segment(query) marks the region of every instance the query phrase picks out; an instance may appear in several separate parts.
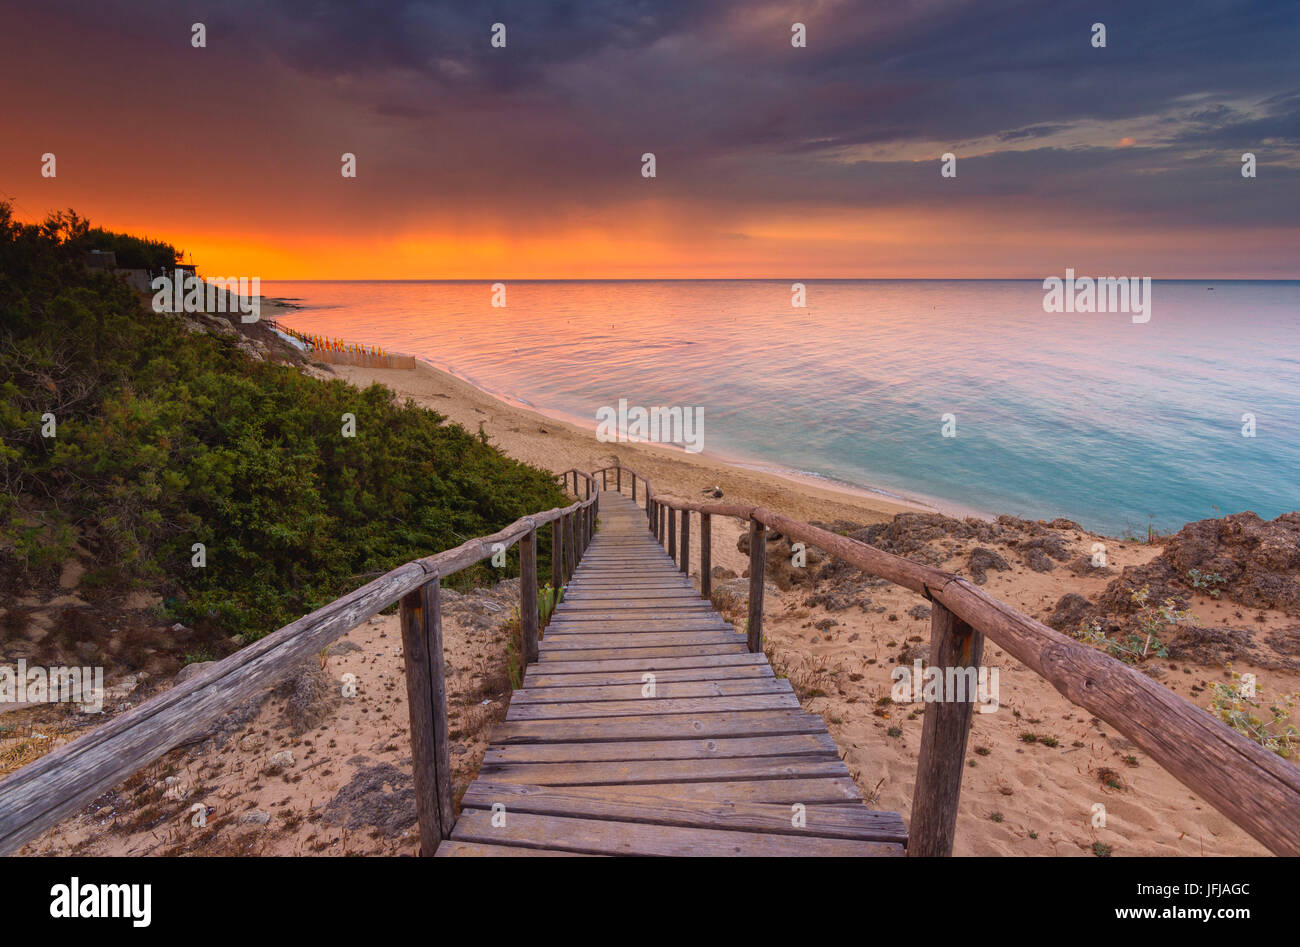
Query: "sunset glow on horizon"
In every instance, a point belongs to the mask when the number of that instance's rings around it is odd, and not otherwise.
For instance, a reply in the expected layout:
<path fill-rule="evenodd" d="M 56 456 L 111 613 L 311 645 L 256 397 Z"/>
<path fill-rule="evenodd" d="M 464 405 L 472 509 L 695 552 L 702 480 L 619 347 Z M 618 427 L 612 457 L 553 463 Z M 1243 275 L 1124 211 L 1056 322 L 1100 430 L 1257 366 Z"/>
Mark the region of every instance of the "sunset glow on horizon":
<path fill-rule="evenodd" d="M 476 15 L 434 3 L 362 15 L 341 9 L 318 15 L 240 3 L 210 18 L 205 48 L 190 46 L 191 12 L 108 2 L 91 9 L 55 2 L 10 24 L 11 67 L 2 78 L 10 134 L 0 157 L 0 194 L 23 220 L 71 207 L 97 225 L 171 241 L 209 275 L 255 274 L 267 279 L 814 278 L 1039 278 L 1063 269 L 1172 278 L 1297 278 L 1300 247 L 1293 216 L 1300 203 L 1300 94 L 1294 88 L 1294 21 L 1268 6 L 1245 27 L 1230 18 L 1181 33 L 1160 13 L 1100 2 L 1085 15 L 1055 10 L 1019 11 L 1013 25 L 981 6 L 950 1 L 882 13 L 831 2 L 807 13 L 808 48 L 791 48 L 788 15 L 780 5 L 615 5 L 599 10 L 514 10 L 506 49 L 488 46 L 492 14 Z M 57 52 L 38 43 L 74 10 L 82 25 Z M 1112 41 L 1105 50 L 1090 47 L 1087 25 L 1093 18 L 1108 21 Z M 1257 179 L 1239 173 L 1244 152 L 1258 154 Z M 1252 50 L 1249 57 L 1215 55 L 1211 42 Z M 58 177 L 41 177 L 41 156 L 57 155 Z M 957 177 L 939 176 L 943 153 L 956 155 Z M 357 177 L 339 174 L 344 153 L 356 154 Z M 656 154 L 656 177 L 640 173 L 645 152 Z"/>

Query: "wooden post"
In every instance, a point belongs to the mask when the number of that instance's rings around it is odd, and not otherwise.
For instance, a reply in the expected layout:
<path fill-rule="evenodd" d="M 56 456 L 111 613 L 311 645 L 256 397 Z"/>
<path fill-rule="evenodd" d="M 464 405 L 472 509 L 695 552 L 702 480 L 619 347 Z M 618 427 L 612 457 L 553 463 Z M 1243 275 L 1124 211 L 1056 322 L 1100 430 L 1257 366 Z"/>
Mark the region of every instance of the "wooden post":
<path fill-rule="evenodd" d="M 711 600 L 711 513 L 701 513 L 700 535 L 701 587 L 701 597 L 707 600 Z"/>
<path fill-rule="evenodd" d="M 689 576 L 690 534 L 690 511 L 683 509 L 681 518 L 680 563 L 680 571 Z"/>
<path fill-rule="evenodd" d="M 608 490 L 608 467 L 601 470 L 602 476 L 602 488 Z"/>
<path fill-rule="evenodd" d="M 564 521 L 565 574 L 566 583 L 573 573 L 576 563 L 574 552 L 574 534 L 572 526 L 572 513 L 567 513 L 563 515 Z"/>
<path fill-rule="evenodd" d="M 659 533 L 659 541 L 666 549 L 667 537 L 665 519 L 667 508 L 661 503 L 656 500 L 656 504 Z"/>
<path fill-rule="evenodd" d="M 631 485 L 632 493 L 632 500 L 635 502 L 637 498 L 637 477 L 633 473 Z M 647 498 L 648 500 L 648 493 Z"/>
<path fill-rule="evenodd" d="M 558 591 L 564 584 L 563 566 L 564 560 L 564 550 L 562 518 L 556 518 L 552 523 L 552 586 L 558 596 Z"/>
<path fill-rule="evenodd" d="M 538 661 L 538 624 L 539 620 L 537 596 L 538 591 L 537 578 L 537 534 L 535 528 L 520 540 L 520 566 L 521 596 L 520 605 L 524 664 Z"/>
<path fill-rule="evenodd" d="M 621 493 L 622 485 L 622 479 L 621 474 L 622 468 L 620 466 L 615 468 L 616 470 L 616 491 Z M 635 490 L 634 490 L 632 499 L 635 500 Z"/>
<path fill-rule="evenodd" d="M 932 600 L 930 666 L 937 669 L 945 682 L 964 677 L 967 691 L 959 702 L 954 694 L 944 693 L 944 700 L 929 703 L 925 708 L 907 851 L 909 856 L 952 856 L 955 828 L 967 742 L 977 696 L 975 692 L 979 664 L 982 659 L 983 637 L 937 601 Z"/>
<path fill-rule="evenodd" d="M 407 685 L 413 767 L 422 856 L 433 856 L 442 839 L 450 837 L 454 822 L 451 792 L 445 676 L 439 603 L 439 578 L 435 575 L 425 584 L 401 598 L 400 620 Z"/>
<path fill-rule="evenodd" d="M 668 540 L 667 541 L 667 551 L 670 559 L 676 559 L 677 542 L 676 511 L 671 508 L 666 508 Z"/>
<path fill-rule="evenodd" d="M 750 563 L 747 637 L 748 649 L 751 653 L 762 653 L 762 626 L 765 568 L 766 526 L 751 518 L 749 522 L 749 533 Z"/>

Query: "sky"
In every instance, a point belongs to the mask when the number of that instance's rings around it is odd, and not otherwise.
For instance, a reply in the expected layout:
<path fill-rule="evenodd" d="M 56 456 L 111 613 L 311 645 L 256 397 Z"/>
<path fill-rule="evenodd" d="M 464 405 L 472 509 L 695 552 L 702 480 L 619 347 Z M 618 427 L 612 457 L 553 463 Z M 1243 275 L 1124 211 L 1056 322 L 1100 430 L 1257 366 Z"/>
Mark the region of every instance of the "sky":
<path fill-rule="evenodd" d="M 0 2 L 0 193 L 24 220 L 70 206 L 96 225 L 168 239 L 210 276 L 274 279 L 775 278 L 1044 278 L 1070 267 L 1080 274 L 1199 278 L 1300 278 L 1300 4 L 1243 0 L 1033 0 L 808 0 L 801 2 L 662 0 L 347 3 L 315 0 Z M 1242 177 L 1242 154 L 1255 154 L 1256 177 Z M 344 153 L 356 155 L 356 177 L 341 174 Z M 941 176 L 943 154 L 955 155 L 955 177 Z M 792 45 L 794 23 L 805 24 L 806 47 Z M 505 25 L 505 47 L 491 45 L 495 22 Z M 41 176 L 46 153 L 55 155 L 56 177 Z M 193 46 L 193 24 L 203 23 L 207 46 Z M 1105 47 L 1094 46 L 1094 23 L 1105 24 Z M 645 153 L 655 155 L 655 177 L 642 174 Z"/>

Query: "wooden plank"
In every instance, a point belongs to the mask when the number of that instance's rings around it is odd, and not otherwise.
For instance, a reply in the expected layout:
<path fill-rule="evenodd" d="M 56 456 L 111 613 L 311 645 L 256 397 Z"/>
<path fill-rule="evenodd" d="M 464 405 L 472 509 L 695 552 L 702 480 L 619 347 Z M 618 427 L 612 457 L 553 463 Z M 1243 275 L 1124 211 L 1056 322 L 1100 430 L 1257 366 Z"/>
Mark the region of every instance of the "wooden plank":
<path fill-rule="evenodd" d="M 653 699 L 717 696 L 732 696 L 750 694 L 792 693 L 788 680 L 772 678 L 759 678 L 725 681 L 719 680 L 684 682 L 661 681 L 653 672 L 644 672 L 645 678 L 654 675 L 653 679 L 630 684 L 570 686 L 538 688 L 527 687 L 515 691 L 511 697 L 511 703 L 547 703 L 567 701 L 629 700 L 648 699 L 647 690 L 653 683 Z"/>
<path fill-rule="evenodd" d="M 798 710 L 777 710 L 687 714 L 645 714 L 633 717 L 525 720 L 507 720 L 494 726 L 490 740 L 491 744 L 553 742 L 605 742 L 619 740 L 659 740 L 693 738 L 750 737 L 773 735 L 827 732 L 821 717 Z"/>
<path fill-rule="evenodd" d="M 694 599 L 696 596 L 693 588 L 684 584 L 674 587 L 650 588 L 620 588 L 576 590 L 572 593 L 572 602 L 609 600 L 614 601 L 638 600 L 656 601 L 674 599 Z M 570 600 L 566 591 L 566 602 Z"/>
<path fill-rule="evenodd" d="M 598 673 L 615 673 L 650 670 L 724 668 L 735 667 L 768 667 L 765 656 L 742 652 L 663 657 L 654 659 L 624 657 L 616 660 L 558 660 L 549 661 L 544 668 L 530 668 L 529 674 L 560 675 Z"/>
<path fill-rule="evenodd" d="M 599 649 L 607 650 L 620 648 L 639 649 L 694 645 L 725 645 L 735 643 L 737 634 L 733 629 L 728 628 L 724 630 L 698 630 L 674 632 L 649 631 L 620 633 L 602 632 L 588 634 L 573 632 L 548 634 L 543 649 L 551 655 L 558 651 L 569 651 Z"/>
<path fill-rule="evenodd" d="M 450 839 L 441 844 L 436 854 L 439 857 L 598 857 L 575 852 L 507 845 L 488 844 Z"/>
<path fill-rule="evenodd" d="M 482 772 L 483 778 L 498 782 L 538 785 L 584 785 L 678 783 L 709 781 L 836 777 L 849 775 L 846 766 L 834 753 L 820 757 L 810 756 L 741 758 L 712 758 L 685 760 L 638 760 L 595 762 L 510 763 L 485 767 Z"/>
<path fill-rule="evenodd" d="M 520 763 L 606 762 L 624 760 L 669 760 L 777 756 L 836 756 L 838 752 L 832 739 L 826 732 L 772 736 L 707 740 L 698 739 L 585 743 L 525 744 L 488 747 L 482 765 Z"/>
<path fill-rule="evenodd" d="M 453 835 L 457 840 L 497 844 L 527 843 L 563 850 L 597 854 L 648 855 L 672 857 L 696 856 L 839 857 L 902 855 L 901 845 L 854 840 L 658 825 L 591 819 L 580 819 L 509 812 L 503 824 L 494 826 L 491 812 L 474 809 L 464 812 Z"/>
<path fill-rule="evenodd" d="M 800 706 L 797 696 L 792 693 L 693 698 L 642 698 L 633 700 L 587 701 L 530 704 L 512 703 L 507 713 L 507 720 L 544 720 L 625 716 L 691 714 L 698 714 L 787 708 L 794 709 Z"/>
<path fill-rule="evenodd" d="M 699 617 L 671 618 L 643 618 L 609 619 L 601 621 L 571 621 L 558 616 L 548 627 L 548 637 L 562 632 L 587 635 L 598 634 L 611 634 L 708 631 L 723 631 L 735 633 L 733 626 L 713 614 Z"/>
<path fill-rule="evenodd" d="M 755 803 L 779 804 L 788 807 L 798 801 L 810 807 L 821 805 L 841 807 L 862 805 L 860 793 L 850 776 L 835 777 L 774 779 L 770 780 L 735 780 L 689 783 L 670 783 L 565 787 L 565 793 L 596 793 L 602 798 L 614 800 L 639 797 L 651 793 L 659 799 L 688 804 L 700 802 L 719 803 L 733 802 L 750 804 Z"/>
<path fill-rule="evenodd" d="M 587 650 L 547 649 L 544 640 L 539 657 L 539 666 L 545 667 L 550 661 L 559 660 L 568 662 L 577 661 L 596 661 L 618 659 L 649 659 L 741 653 L 747 650 L 744 642 L 638 648 L 595 648 Z"/>
<path fill-rule="evenodd" d="M 602 787 L 545 787 L 484 781 L 476 782 L 463 797 L 462 808 L 491 810 L 494 803 L 504 806 L 507 812 L 708 828 L 802 836 L 845 838 L 905 845 L 907 841 L 906 829 L 898 813 L 873 811 L 864 805 L 807 806 L 796 816 L 796 802 L 789 805 L 745 802 L 720 802 L 704 799 L 680 800 L 657 795 L 653 786 L 640 788 L 615 798 L 605 797 Z"/>
<path fill-rule="evenodd" d="M 651 670 L 660 682 L 712 681 L 763 679 L 776 679 L 770 667 L 761 665 L 675 669 L 670 670 L 656 669 L 644 664 L 634 671 L 556 674 L 544 673 L 535 668 L 530 668 L 524 679 L 524 690 L 544 690 L 553 687 L 590 686 L 609 686 L 623 684 L 639 684 L 644 673 Z"/>
<path fill-rule="evenodd" d="M 566 623 L 581 624 L 587 622 L 614 622 L 618 620 L 667 618 L 676 619 L 685 619 L 694 618 L 702 614 L 709 615 L 714 614 L 707 606 L 682 605 L 673 607 L 655 607 L 651 609 L 620 609 L 615 611 L 594 609 L 570 610 L 564 612 L 564 619 Z"/>

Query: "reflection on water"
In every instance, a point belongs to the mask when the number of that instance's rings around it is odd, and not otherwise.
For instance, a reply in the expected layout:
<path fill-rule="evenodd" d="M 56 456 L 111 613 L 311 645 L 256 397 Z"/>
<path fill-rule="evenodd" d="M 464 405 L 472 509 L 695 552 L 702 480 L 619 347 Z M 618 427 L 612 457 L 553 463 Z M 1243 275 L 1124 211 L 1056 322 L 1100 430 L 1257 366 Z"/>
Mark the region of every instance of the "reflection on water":
<path fill-rule="evenodd" d="M 1127 314 L 1044 313 L 1041 283 L 1013 281 L 808 281 L 806 309 L 792 307 L 789 281 L 686 281 L 510 282 L 505 309 L 491 307 L 491 285 L 483 282 L 263 282 L 265 295 L 293 299 L 305 308 L 284 317 L 287 325 L 421 356 L 486 389 L 594 425 L 597 410 L 625 398 L 632 404 L 703 407 L 707 452 L 802 471 L 906 495 L 928 495 L 974 508 L 1041 518 L 1065 516 L 1106 532 L 1145 531 L 1150 516 L 1159 528 L 1247 508 L 1269 518 L 1297 507 L 1300 460 L 1300 282 L 1214 282 L 1156 282 L 1151 322 L 1135 325 Z M 1245 413 L 1256 415 L 1257 437 L 1240 436 Z M 955 416 L 956 438 L 941 437 L 942 415 Z"/>

